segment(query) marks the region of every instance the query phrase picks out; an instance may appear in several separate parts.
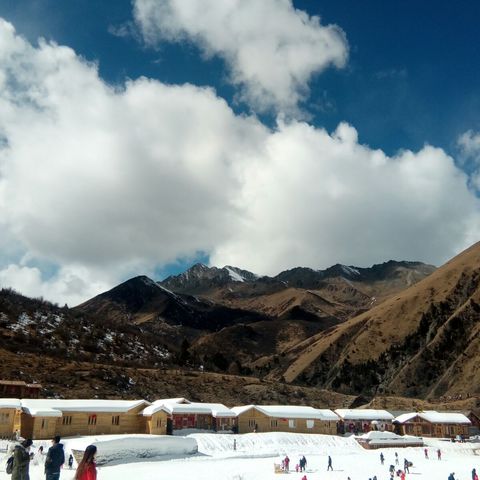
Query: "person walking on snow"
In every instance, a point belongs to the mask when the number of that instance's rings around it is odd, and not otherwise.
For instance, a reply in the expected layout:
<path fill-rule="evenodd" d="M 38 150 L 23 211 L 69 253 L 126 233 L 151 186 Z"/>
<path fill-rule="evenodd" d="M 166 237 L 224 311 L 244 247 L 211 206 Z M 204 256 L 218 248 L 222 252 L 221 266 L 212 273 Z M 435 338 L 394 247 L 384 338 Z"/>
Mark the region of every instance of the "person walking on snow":
<path fill-rule="evenodd" d="M 384 456 L 382 451 L 380 454 L 380 457 L 381 465 L 384 465 Z"/>
<path fill-rule="evenodd" d="M 332 462 L 332 460 L 331 456 L 328 456 L 328 462 L 327 471 L 332 470 L 333 472 Z"/>
<path fill-rule="evenodd" d="M 424 450 L 425 459 L 429 459 L 428 453 L 428 449 L 426 447 Z"/>
<path fill-rule="evenodd" d="M 56 435 L 52 440 L 52 447 L 49 448 L 45 462 L 45 470 L 46 480 L 59 480 L 60 476 L 60 467 L 64 464 L 65 460 L 65 456 L 63 446 L 60 442 L 60 436 Z"/>
<path fill-rule="evenodd" d="M 70 454 L 68 461 L 69 470 L 70 469 L 72 469 L 74 458 L 72 454 Z"/>
<path fill-rule="evenodd" d="M 409 473 L 410 473 L 409 469 L 410 463 L 405 457 L 404 462 L 404 472 Z"/>
<path fill-rule="evenodd" d="M 285 470 L 286 471 L 288 472 L 289 470 L 289 466 L 290 460 L 288 456 L 289 455 L 287 455 L 284 460 Z"/>
<path fill-rule="evenodd" d="M 437 456 L 438 460 L 441 460 L 441 450 L 439 449 L 437 449 Z"/>
<path fill-rule="evenodd" d="M 476 472 L 476 470 L 474 467 L 472 470 L 471 476 L 472 474 L 472 480 L 478 480 L 478 476 Z"/>
<path fill-rule="evenodd" d="M 395 452 L 395 465 L 399 465 L 399 459 L 398 454 L 399 453 Z"/>

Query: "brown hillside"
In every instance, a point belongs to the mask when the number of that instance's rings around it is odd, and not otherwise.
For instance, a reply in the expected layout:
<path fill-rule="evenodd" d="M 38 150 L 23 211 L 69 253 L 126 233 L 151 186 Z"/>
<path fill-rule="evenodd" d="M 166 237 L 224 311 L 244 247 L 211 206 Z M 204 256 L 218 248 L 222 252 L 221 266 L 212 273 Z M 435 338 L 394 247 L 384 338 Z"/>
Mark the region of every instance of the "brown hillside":
<path fill-rule="evenodd" d="M 452 393 L 480 393 L 480 375 L 475 366 L 479 361 L 480 295 L 480 243 L 476 243 L 423 280 L 368 311 L 340 325 L 320 334 L 291 349 L 286 355 L 294 360 L 282 373 L 287 382 L 301 381 L 310 384 L 332 387 L 342 391 L 387 392 L 403 395 L 436 397 Z"/>

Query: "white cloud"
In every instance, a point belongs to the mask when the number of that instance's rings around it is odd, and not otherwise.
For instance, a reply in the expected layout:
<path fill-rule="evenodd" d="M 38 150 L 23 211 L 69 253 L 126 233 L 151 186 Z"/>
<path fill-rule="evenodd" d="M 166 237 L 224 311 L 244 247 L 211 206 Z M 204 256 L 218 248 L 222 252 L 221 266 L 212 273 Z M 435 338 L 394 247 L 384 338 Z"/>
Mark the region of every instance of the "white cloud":
<path fill-rule="evenodd" d="M 241 88 L 241 98 L 255 109 L 262 111 L 272 108 L 290 113 L 296 110 L 298 104 L 308 96 L 308 83 L 313 75 L 330 66 L 343 67 L 348 55 L 348 45 L 343 31 L 336 25 L 322 26 L 318 17 L 310 17 L 305 12 L 295 9 L 289 0 L 135 0 L 135 17 L 148 43 L 157 44 L 164 40 L 171 41 L 194 41 L 207 57 L 217 55 L 224 59 L 229 69 L 230 81 Z"/>
<path fill-rule="evenodd" d="M 218 245 L 211 258 L 213 264 L 232 264 L 263 273 L 275 274 L 280 270 L 300 265 L 324 268 L 336 262 L 364 266 L 391 259 L 418 260 L 439 264 L 478 239 L 480 221 L 478 200 L 467 187 L 467 177 L 443 150 L 427 146 L 417 153 L 406 150 L 391 158 L 379 150 L 373 150 L 358 143 L 356 129 L 342 123 L 332 135 L 301 122 L 293 122 L 282 126 L 266 140 L 265 155 L 249 170 L 240 202 L 251 206 L 231 241 Z"/>
<path fill-rule="evenodd" d="M 79 304 L 86 299 L 94 296 L 112 287 L 110 282 L 101 281 L 89 271 L 79 265 L 73 267 L 64 267 L 52 277 L 47 279 L 44 278 L 40 269 L 35 267 L 22 266 L 17 264 L 11 264 L 0 270 L 0 286 L 7 286 L 16 290 L 27 296 L 34 297 L 43 297 L 52 301 L 69 302 L 70 306 Z M 114 281 L 118 279 L 110 278 Z M 101 277 L 105 278 L 104 273 Z"/>
<path fill-rule="evenodd" d="M 0 258 L 0 286 L 11 286 L 32 296 L 43 296 L 59 303 L 76 304 L 132 275 L 151 272 L 155 266 L 201 251 L 212 254 L 212 263 L 237 265 L 261 273 L 274 273 L 297 264 L 320 268 L 338 262 L 366 265 L 388 259 L 417 259 L 439 264 L 478 238 L 479 227 L 478 200 L 466 186 L 466 176 L 442 150 L 427 146 L 417 153 L 405 151 L 392 158 L 359 143 L 355 128 L 343 123 L 331 134 L 302 122 L 286 122 L 271 131 L 252 118 L 237 115 L 210 89 L 189 85 L 175 86 L 141 78 L 114 90 L 99 78 L 96 66 L 79 58 L 72 49 L 42 42 L 36 48 L 15 34 L 12 26 L 0 20 L 0 136 L 4 138 L 0 152 L 0 246 L 19 260 Z M 59 267 L 50 279 L 37 266 L 46 261 Z"/>
<path fill-rule="evenodd" d="M 458 137 L 457 143 L 462 153 L 464 158 L 474 158 L 480 160 L 480 133 L 469 130 Z"/>

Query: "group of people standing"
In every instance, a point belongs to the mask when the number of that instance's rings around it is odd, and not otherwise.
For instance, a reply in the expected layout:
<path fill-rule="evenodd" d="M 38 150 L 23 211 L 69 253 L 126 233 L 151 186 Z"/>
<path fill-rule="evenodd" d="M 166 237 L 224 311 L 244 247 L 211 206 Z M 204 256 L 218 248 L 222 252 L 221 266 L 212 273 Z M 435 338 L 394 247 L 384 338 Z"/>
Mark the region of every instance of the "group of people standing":
<path fill-rule="evenodd" d="M 305 472 L 306 468 L 307 461 L 304 455 L 302 455 L 299 460 L 295 467 L 295 471 L 298 472 Z M 287 472 L 289 471 L 290 461 L 290 460 L 287 454 L 283 460 L 282 458 L 282 464 L 281 466 L 282 470 Z"/>
<path fill-rule="evenodd" d="M 12 475 L 11 480 L 30 480 L 29 472 L 31 460 L 34 458 L 34 454 L 31 450 L 33 442 L 30 438 L 17 443 L 13 447 L 13 453 L 10 449 L 11 455 L 7 462 L 7 472 Z M 48 450 L 45 460 L 44 466 L 45 480 L 60 480 L 61 469 L 65 462 L 65 454 L 63 444 L 60 442 L 61 438 L 57 435 L 52 440 L 52 445 Z M 86 448 L 83 457 L 77 468 L 74 479 L 77 480 L 96 480 L 97 476 L 95 459 L 97 450 L 96 446 L 91 445 Z M 68 460 L 69 468 L 72 468 L 74 459 L 71 453 Z M 36 453 L 41 457 L 43 454 L 43 448 L 41 445 Z"/>

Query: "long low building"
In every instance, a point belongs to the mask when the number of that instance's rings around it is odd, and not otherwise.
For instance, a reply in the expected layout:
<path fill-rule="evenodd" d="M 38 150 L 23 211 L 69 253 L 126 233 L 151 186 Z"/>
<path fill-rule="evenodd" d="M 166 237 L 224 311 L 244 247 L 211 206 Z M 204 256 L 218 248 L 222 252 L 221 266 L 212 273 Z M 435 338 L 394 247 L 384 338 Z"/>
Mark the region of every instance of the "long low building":
<path fill-rule="evenodd" d="M 26 399 L 0 398 L 0 438 L 13 438 L 19 434 L 24 438 L 47 439 L 57 435 L 64 436 L 141 433 L 164 435 L 191 429 L 219 432 L 281 432 L 327 434 L 360 433 L 372 431 L 390 431 L 395 427 L 395 433 L 419 436 L 450 438 L 460 435 L 464 437 L 468 436 L 471 420 L 461 413 L 431 411 L 398 413 L 396 419 L 391 413 L 384 410 L 362 409 L 339 409 L 334 412 L 327 409 L 317 409 L 310 406 L 266 405 L 250 405 L 227 408 L 224 404 L 191 402 L 184 398 L 161 399 L 151 403 L 144 400 L 100 400 Z"/>
<path fill-rule="evenodd" d="M 25 438 L 40 439 L 50 438 L 55 435 L 68 436 L 84 435 L 142 433 L 146 430 L 144 417 L 140 413 L 150 404 L 144 400 L 63 400 L 56 399 L 33 400 L 21 400 L 21 425 L 20 430 L 21 436 Z"/>
<path fill-rule="evenodd" d="M 341 422 L 339 424 L 339 433 L 366 433 L 373 430 L 384 431 L 389 431 L 393 430 L 392 422 L 394 418 L 392 414 L 385 410 L 369 409 L 338 409 L 334 411 L 340 418 Z"/>
<path fill-rule="evenodd" d="M 393 422 L 399 434 L 444 438 L 453 438 L 459 435 L 466 437 L 468 434 L 471 421 L 464 415 L 460 413 L 429 411 L 424 411 L 420 412 L 414 412 L 402 414 L 395 418 Z"/>
<path fill-rule="evenodd" d="M 218 403 L 207 403 L 191 402 L 183 398 L 176 398 L 174 399 L 162 399 L 154 402 L 141 413 L 147 418 L 154 417 L 160 411 L 165 411 L 167 414 L 167 429 L 166 433 L 189 429 L 194 429 L 212 431 L 236 431 L 236 413 L 222 404 Z"/>
<path fill-rule="evenodd" d="M 281 432 L 304 433 L 331 434 L 333 435 L 337 433 L 337 423 L 339 419 L 335 413 L 327 409 L 318 409 L 308 406 L 257 405 L 246 405 L 248 406 L 233 407 L 231 410 L 237 414 L 238 433 L 261 432 Z"/>

